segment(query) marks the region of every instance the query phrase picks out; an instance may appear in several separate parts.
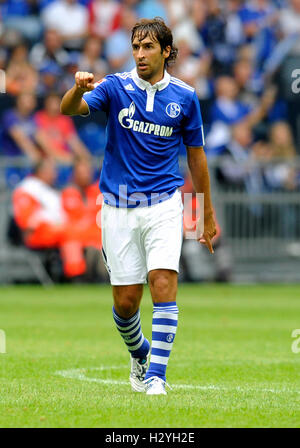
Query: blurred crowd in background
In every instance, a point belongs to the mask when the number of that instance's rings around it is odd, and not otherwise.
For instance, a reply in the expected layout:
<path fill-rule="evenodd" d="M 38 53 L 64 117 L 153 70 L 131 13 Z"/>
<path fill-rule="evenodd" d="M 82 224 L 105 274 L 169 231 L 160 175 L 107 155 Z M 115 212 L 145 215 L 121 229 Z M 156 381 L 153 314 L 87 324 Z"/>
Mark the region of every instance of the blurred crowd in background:
<path fill-rule="evenodd" d="M 300 0 L 120 0 L 0 0 L 0 68 L 6 72 L 6 95 L 1 94 L 0 154 L 10 156 L 25 155 L 34 162 L 44 155 L 52 155 L 61 166 L 71 166 L 74 156 L 103 155 L 105 143 L 105 117 L 99 115 L 88 121 L 61 116 L 59 110 L 60 97 L 74 84 L 74 74 L 80 70 L 93 72 L 97 80 L 109 73 L 132 70 L 134 63 L 131 53 L 130 30 L 139 18 L 161 16 L 171 28 L 180 53 L 177 62 L 170 70 L 173 75 L 195 87 L 201 103 L 206 139 L 206 149 L 208 157 L 228 155 L 220 171 L 220 179 L 229 185 L 244 184 L 245 189 L 299 188 L 299 174 L 285 165 L 276 165 L 262 173 L 252 172 L 253 159 L 271 161 L 276 158 L 293 159 L 300 151 L 300 110 L 297 80 L 292 77 L 300 67 Z M 7 184 L 13 187 L 25 173 L 20 170 L 8 170 L 6 177 Z M 65 168 L 61 173 L 57 183 L 63 186 L 71 172 Z M 292 89 L 293 81 L 296 89 Z"/>
<path fill-rule="evenodd" d="M 176 46 L 179 50 L 177 62 L 168 68 L 169 72 L 195 88 L 200 101 L 206 137 L 206 153 L 209 160 L 219 160 L 216 171 L 217 184 L 224 190 L 237 189 L 251 194 L 278 191 L 298 192 L 300 187 L 300 164 L 295 162 L 300 152 L 300 0 L 50 0 L 0 0 L 0 69 L 6 72 L 6 94 L 0 94 L 0 156 L 8 156 L 11 164 L 5 166 L 3 183 L 12 190 L 45 158 L 51 157 L 56 165 L 56 175 L 50 179 L 52 187 L 65 188 L 74 178 L 74 161 L 82 160 L 89 163 L 92 157 L 102 158 L 105 145 L 105 115 L 100 112 L 89 118 L 61 116 L 59 108 L 61 97 L 74 83 L 74 75 L 78 70 L 93 72 L 97 81 L 107 74 L 132 70 L 135 64 L 131 52 L 131 29 L 139 18 L 162 17 L 172 30 Z M 92 165 L 91 184 L 99 178 L 100 162 L 98 166 Z M 17 167 L 10 161 L 17 156 L 24 156 L 28 162 Z M 180 154 L 186 154 L 183 147 Z"/>

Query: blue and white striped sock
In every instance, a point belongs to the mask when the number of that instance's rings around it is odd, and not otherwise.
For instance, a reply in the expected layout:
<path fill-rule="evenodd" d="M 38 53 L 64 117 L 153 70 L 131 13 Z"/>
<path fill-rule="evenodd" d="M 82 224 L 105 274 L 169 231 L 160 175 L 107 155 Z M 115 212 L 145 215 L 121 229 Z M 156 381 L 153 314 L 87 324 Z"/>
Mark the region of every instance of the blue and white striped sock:
<path fill-rule="evenodd" d="M 178 316 L 178 308 L 175 302 L 166 302 L 164 303 L 155 303 L 153 310 L 152 333 L 152 343 L 150 363 L 148 370 L 145 377 L 145 380 L 153 376 L 157 376 L 166 381 L 166 370 L 177 328 Z"/>
<path fill-rule="evenodd" d="M 116 312 L 115 308 L 113 306 L 113 316 L 116 326 L 126 345 L 132 357 L 135 358 L 145 359 L 149 351 L 150 347 L 150 343 L 144 336 L 141 330 L 140 315 L 139 309 L 130 319 L 125 319 L 120 317 Z"/>

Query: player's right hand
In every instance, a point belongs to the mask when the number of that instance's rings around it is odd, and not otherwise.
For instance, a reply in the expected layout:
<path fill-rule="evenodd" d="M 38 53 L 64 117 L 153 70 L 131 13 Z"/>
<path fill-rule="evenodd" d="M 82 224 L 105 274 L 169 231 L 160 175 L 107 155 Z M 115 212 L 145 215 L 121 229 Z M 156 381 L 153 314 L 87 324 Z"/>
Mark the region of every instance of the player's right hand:
<path fill-rule="evenodd" d="M 77 89 L 83 91 L 81 92 L 92 91 L 94 88 L 94 76 L 92 73 L 86 72 L 76 72 L 75 77 L 75 81 Z"/>

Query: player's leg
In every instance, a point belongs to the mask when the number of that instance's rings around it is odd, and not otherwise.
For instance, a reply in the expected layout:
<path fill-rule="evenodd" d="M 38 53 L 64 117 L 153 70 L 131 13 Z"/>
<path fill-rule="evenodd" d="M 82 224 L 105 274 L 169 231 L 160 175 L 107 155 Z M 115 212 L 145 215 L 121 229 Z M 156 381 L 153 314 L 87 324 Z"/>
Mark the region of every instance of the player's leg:
<path fill-rule="evenodd" d="M 153 269 L 148 274 L 148 281 L 153 303 L 158 303 L 171 302 L 176 301 L 177 290 L 178 286 L 178 272 L 173 270 L 165 269 Z"/>
<path fill-rule="evenodd" d="M 117 313 L 121 318 L 125 319 L 129 319 L 138 311 L 142 297 L 143 291 L 143 284 L 138 284 L 134 285 L 130 285 L 112 286 L 113 295 L 114 303 L 114 308 Z"/>
<path fill-rule="evenodd" d="M 162 382 L 152 386 L 152 392 L 164 393 L 164 384 L 166 380 L 166 371 L 174 340 L 176 334 L 178 318 L 178 308 L 176 302 L 176 298 L 178 278 L 178 274 L 176 271 L 163 269 L 149 271 L 148 279 L 153 303 L 152 338 L 151 354 L 149 367 L 145 377 L 145 381 L 156 377 L 162 380 Z"/>
<path fill-rule="evenodd" d="M 178 314 L 178 308 L 176 302 L 177 285 L 178 281 L 179 262 L 182 240 L 182 204 L 180 194 L 178 191 L 173 197 L 149 210 L 150 216 L 147 216 L 145 235 L 145 244 L 147 260 L 148 274 L 148 279 L 153 302 L 152 341 L 150 364 L 145 379 L 148 388 L 147 393 L 165 393 L 166 370 L 177 328 Z M 149 387 L 153 381 L 151 378 L 155 378 L 155 383 L 158 387 Z"/>
<path fill-rule="evenodd" d="M 150 343 L 143 335 L 141 327 L 139 306 L 141 301 L 143 290 L 143 284 L 135 284 L 137 285 L 119 286 L 113 286 L 113 294 L 114 300 L 113 315 L 116 327 L 124 341 L 131 356 L 131 361 L 130 382 L 134 391 L 140 392 L 144 392 L 144 385 L 143 383 L 147 369 L 147 358 L 150 348 Z"/>
<path fill-rule="evenodd" d="M 141 301 L 143 290 L 143 284 L 136 284 L 138 285 L 118 286 L 113 286 L 113 294 L 114 300 L 113 315 L 116 326 L 128 349 L 132 357 L 135 358 L 145 360 L 149 351 L 150 344 L 144 336 L 141 329 L 139 305 Z"/>
<path fill-rule="evenodd" d="M 135 391 L 140 391 L 144 390 L 143 382 L 147 367 L 147 357 L 150 347 L 148 340 L 144 337 L 141 327 L 139 306 L 142 297 L 143 285 L 146 281 L 147 272 L 144 254 L 140 245 L 140 238 L 136 224 L 134 210 L 130 211 L 107 206 L 104 204 L 102 211 L 102 237 L 103 247 L 102 251 L 104 260 L 110 276 L 110 280 L 113 288 L 114 305 L 113 308 L 113 316 L 117 329 L 124 341 L 131 356 L 131 366 L 130 381 L 132 386 Z M 127 218 L 131 218 L 130 222 Z"/>

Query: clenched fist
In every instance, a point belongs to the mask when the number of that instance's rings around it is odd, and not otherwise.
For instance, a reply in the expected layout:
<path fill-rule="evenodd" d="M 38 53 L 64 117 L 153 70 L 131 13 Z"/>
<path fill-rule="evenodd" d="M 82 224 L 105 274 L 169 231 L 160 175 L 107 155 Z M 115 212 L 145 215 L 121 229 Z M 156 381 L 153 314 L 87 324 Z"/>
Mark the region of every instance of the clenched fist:
<path fill-rule="evenodd" d="M 92 91 L 94 88 L 94 83 L 93 85 L 94 80 L 94 76 L 92 73 L 86 72 L 76 72 L 75 77 L 75 81 L 77 89 L 82 91 L 83 92 Z"/>

